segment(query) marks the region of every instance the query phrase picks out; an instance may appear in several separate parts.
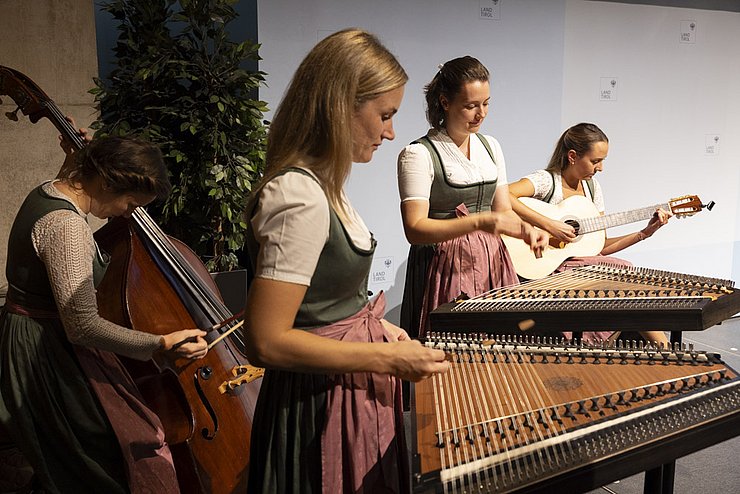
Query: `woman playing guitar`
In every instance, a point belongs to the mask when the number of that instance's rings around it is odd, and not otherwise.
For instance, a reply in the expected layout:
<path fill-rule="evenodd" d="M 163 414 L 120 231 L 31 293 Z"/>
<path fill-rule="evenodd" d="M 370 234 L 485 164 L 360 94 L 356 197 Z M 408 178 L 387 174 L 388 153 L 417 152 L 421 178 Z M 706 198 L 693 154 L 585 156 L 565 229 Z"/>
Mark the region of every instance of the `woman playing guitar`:
<path fill-rule="evenodd" d="M 573 225 L 544 215 L 525 205 L 519 198 L 533 198 L 551 204 L 558 204 L 572 197 L 585 197 L 592 202 L 600 214 L 604 215 L 604 200 L 601 187 L 595 177 L 596 173 L 602 171 L 609 148 L 608 139 L 604 132 L 592 123 L 579 123 L 566 130 L 559 139 L 547 168 L 536 171 L 509 185 L 509 192 L 513 210 L 526 221 L 548 232 L 555 243 L 569 244 L 577 239 L 578 233 Z M 602 249 L 593 256 L 575 257 L 568 258 L 557 268 L 555 272 L 589 264 L 606 263 L 614 265 L 631 265 L 627 261 L 609 256 L 649 237 L 667 223 L 672 213 L 659 207 L 643 229 L 634 233 L 612 238 L 605 238 Z M 664 333 L 657 331 L 641 332 L 644 338 L 659 343 L 669 343 Z"/>

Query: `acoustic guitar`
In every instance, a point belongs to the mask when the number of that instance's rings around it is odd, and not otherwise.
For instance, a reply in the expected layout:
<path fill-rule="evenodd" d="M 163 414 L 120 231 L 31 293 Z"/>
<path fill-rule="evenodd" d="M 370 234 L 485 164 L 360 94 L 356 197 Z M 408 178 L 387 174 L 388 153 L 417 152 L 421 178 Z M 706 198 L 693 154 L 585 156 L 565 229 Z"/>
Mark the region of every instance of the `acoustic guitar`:
<path fill-rule="evenodd" d="M 678 218 L 694 215 L 704 207 L 711 209 L 713 203 L 704 206 L 696 195 L 687 195 L 672 199 L 666 203 L 618 213 L 601 215 L 591 200 L 583 196 L 572 196 L 555 205 L 531 198 L 523 197 L 518 199 L 527 207 L 549 218 L 559 220 L 574 227 L 577 236 L 571 243 L 565 243 L 551 238 L 551 244 L 544 251 L 540 258 L 535 257 L 528 244 L 520 239 L 502 235 L 503 240 L 512 259 L 516 273 L 521 277 L 527 279 L 540 279 L 550 274 L 564 261 L 570 257 L 594 256 L 599 254 L 605 245 L 606 229 L 651 218 L 658 208 L 670 211 Z"/>

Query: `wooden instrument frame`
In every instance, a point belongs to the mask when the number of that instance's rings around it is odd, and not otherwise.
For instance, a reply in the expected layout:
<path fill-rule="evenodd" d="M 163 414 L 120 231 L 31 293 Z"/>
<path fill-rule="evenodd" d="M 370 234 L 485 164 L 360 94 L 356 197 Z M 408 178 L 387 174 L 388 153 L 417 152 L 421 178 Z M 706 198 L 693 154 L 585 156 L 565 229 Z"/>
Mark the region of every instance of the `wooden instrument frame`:
<path fill-rule="evenodd" d="M 563 331 L 642 331 L 647 328 L 666 331 L 702 331 L 733 316 L 740 307 L 740 292 L 734 289 L 732 281 L 640 268 L 615 268 L 607 266 L 590 266 L 552 275 L 546 279 L 529 281 L 517 286 L 496 289 L 471 299 L 460 300 L 441 305 L 429 314 L 432 331 L 467 332 L 485 332 L 495 328 L 497 332 L 522 334 L 522 330 L 531 328 L 535 333 L 557 333 Z M 583 283 L 580 287 L 559 289 L 558 282 L 571 283 L 575 277 L 582 277 Z"/>
<path fill-rule="evenodd" d="M 488 490 L 480 485 L 476 488 L 466 484 L 460 492 L 488 492 L 565 493 L 585 492 L 639 472 L 653 469 L 681 457 L 740 434 L 740 380 L 737 373 L 722 362 L 716 354 L 708 354 L 706 363 L 699 363 L 697 357 L 701 352 L 679 347 L 678 356 L 667 365 L 662 358 L 648 362 L 644 357 L 641 364 L 621 365 L 627 357 L 617 357 L 609 364 L 603 358 L 608 347 L 549 346 L 560 350 L 561 368 L 553 368 L 552 351 L 548 360 L 540 358 L 539 353 L 547 355 L 548 347 L 529 340 L 527 344 L 504 344 L 512 349 L 512 362 L 493 362 L 502 366 L 518 365 L 513 356 L 517 350 L 525 353 L 531 351 L 531 360 L 524 359 L 524 365 L 533 364 L 541 372 L 566 373 L 586 376 L 601 365 L 601 372 L 611 373 L 618 371 L 627 376 L 637 369 L 645 376 L 661 381 L 659 374 L 685 376 L 687 383 L 711 367 L 710 374 L 721 368 L 727 369 L 726 379 L 706 383 L 707 389 L 689 386 L 687 391 L 677 390 L 674 394 L 653 392 L 641 403 L 623 403 L 621 411 L 606 410 L 606 418 L 598 418 L 591 423 L 573 425 L 575 433 L 601 427 L 601 436 L 576 440 L 574 448 L 589 451 L 589 440 L 593 445 L 593 449 L 607 450 L 610 441 L 617 442 L 617 431 L 620 435 L 620 450 L 608 452 L 602 457 L 591 458 L 581 464 L 566 465 L 561 473 L 546 475 L 510 489 L 503 485 L 492 488 L 489 480 Z M 443 474 L 439 469 L 439 464 L 428 458 L 444 453 L 444 448 L 476 450 L 474 446 L 467 446 L 464 432 L 459 432 L 457 444 L 452 438 L 451 432 L 447 432 L 443 442 L 438 434 L 430 433 L 430 401 L 429 388 L 434 386 L 427 381 L 411 385 L 412 433 L 412 485 L 415 493 L 457 492 L 458 481 L 445 487 L 442 482 Z M 566 363 L 563 351 L 578 355 L 572 363 Z M 641 389 L 653 389 L 653 385 L 638 384 L 636 388 L 639 394 Z M 644 349 L 624 349 L 634 357 Z M 646 437 L 645 441 L 629 444 L 629 438 L 641 438 Z M 489 422 L 498 421 L 505 426 L 507 418 L 499 418 Z M 725 408 L 717 411 L 716 403 L 724 403 Z M 517 429 L 515 441 L 523 442 Z M 591 398 L 583 397 L 580 402 L 588 404 Z M 448 341 L 461 341 L 451 334 Z M 476 473 L 478 480 L 483 484 L 483 475 Z M 682 421 L 675 429 L 671 429 L 675 422 Z M 488 337 L 479 337 L 477 341 L 485 341 Z M 432 444 L 433 436 L 438 441 L 437 445 Z M 663 390 L 669 381 L 662 381 Z M 521 405 L 507 404 L 513 408 Z M 446 470 L 448 474 L 457 467 Z M 443 378 L 435 376 L 439 383 Z M 575 396 L 577 391 L 567 392 Z M 439 449 L 440 442 L 446 445 Z M 684 415 L 694 419 L 683 419 Z"/>

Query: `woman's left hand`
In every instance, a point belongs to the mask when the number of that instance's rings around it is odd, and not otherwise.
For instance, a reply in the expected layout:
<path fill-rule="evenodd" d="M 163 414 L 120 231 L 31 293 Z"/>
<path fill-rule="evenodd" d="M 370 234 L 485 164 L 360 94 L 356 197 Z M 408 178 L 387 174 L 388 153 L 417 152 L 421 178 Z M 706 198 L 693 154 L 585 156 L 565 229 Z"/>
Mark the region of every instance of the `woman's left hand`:
<path fill-rule="evenodd" d="M 66 116 L 65 119 L 75 128 L 77 133 L 81 136 L 86 143 L 92 140 L 92 136 L 87 128 L 77 128 L 75 121 L 72 117 Z M 65 136 L 59 135 L 60 145 L 66 154 L 69 155 L 73 154 L 77 150 L 73 143 L 68 140 L 63 137 Z"/>
<path fill-rule="evenodd" d="M 381 322 L 387 331 L 396 338 L 394 341 L 399 341 L 410 340 L 410 339 L 406 331 L 384 319 L 381 319 Z"/>
<path fill-rule="evenodd" d="M 545 231 L 535 227 L 524 221 L 522 221 L 521 233 L 521 237 L 530 247 L 536 258 L 540 258 L 544 249 L 548 246 L 550 235 Z"/>
<path fill-rule="evenodd" d="M 659 208 L 650 220 L 648 224 L 641 232 L 648 237 L 652 235 L 656 231 L 668 222 L 673 215 L 672 213 L 661 208 Z"/>

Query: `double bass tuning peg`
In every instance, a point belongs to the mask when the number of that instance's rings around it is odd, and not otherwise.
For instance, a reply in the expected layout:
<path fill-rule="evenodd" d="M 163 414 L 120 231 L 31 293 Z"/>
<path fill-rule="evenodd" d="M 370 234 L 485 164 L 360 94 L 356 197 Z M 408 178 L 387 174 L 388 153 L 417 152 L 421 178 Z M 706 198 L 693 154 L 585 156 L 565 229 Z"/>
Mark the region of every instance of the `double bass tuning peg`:
<path fill-rule="evenodd" d="M 19 105 L 15 110 L 11 111 L 5 113 L 5 115 L 9 120 L 17 122 L 19 119 L 17 114 L 20 109 Z M 1 100 L 0 104 L 2 104 Z"/>

